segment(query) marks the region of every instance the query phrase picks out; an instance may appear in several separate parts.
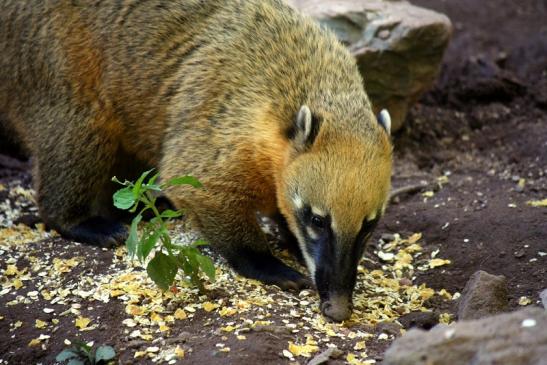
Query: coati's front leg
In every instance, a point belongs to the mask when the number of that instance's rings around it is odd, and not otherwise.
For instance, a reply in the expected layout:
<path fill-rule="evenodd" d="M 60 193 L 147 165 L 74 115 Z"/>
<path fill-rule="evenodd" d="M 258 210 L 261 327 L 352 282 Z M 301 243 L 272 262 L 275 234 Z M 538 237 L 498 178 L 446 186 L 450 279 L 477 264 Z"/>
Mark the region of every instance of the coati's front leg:
<path fill-rule="evenodd" d="M 229 201 L 223 201 L 219 204 L 204 204 L 195 211 L 200 230 L 215 250 L 219 251 L 232 267 L 240 274 L 246 277 L 259 280 L 267 284 L 277 285 L 283 289 L 291 289 L 298 290 L 310 286 L 309 280 L 299 272 L 288 266 L 277 258 L 273 256 L 268 246 L 266 238 L 257 221 L 255 212 L 235 200 Z"/>
<path fill-rule="evenodd" d="M 300 264 L 305 265 L 305 262 L 300 248 L 297 239 L 290 229 L 286 220 L 284 216 L 279 212 L 270 217 L 275 223 L 277 227 L 278 232 L 280 241 L 280 246 L 287 249 L 298 261 Z"/>

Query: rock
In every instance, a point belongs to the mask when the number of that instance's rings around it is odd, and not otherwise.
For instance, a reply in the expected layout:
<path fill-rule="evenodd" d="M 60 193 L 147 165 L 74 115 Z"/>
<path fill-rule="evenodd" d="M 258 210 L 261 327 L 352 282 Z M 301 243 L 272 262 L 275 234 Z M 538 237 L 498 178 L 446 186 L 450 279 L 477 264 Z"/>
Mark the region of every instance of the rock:
<path fill-rule="evenodd" d="M 406 329 L 414 328 L 418 328 L 428 330 L 432 328 L 439 323 L 439 315 L 434 312 L 423 312 L 418 311 L 414 312 L 411 312 L 400 317 L 398 320 L 403 326 Z"/>
<path fill-rule="evenodd" d="M 507 311 L 508 307 L 508 297 L 505 277 L 492 275 L 484 271 L 478 271 L 471 276 L 464 289 L 458 303 L 458 319 L 462 320 L 477 319 L 502 312 Z"/>
<path fill-rule="evenodd" d="M 543 306 L 545 309 L 546 311 L 547 309 L 547 289 L 544 289 L 539 295 Z"/>
<path fill-rule="evenodd" d="M 326 363 L 328 363 L 330 359 L 336 359 L 340 357 L 343 353 L 342 351 L 335 347 L 329 347 L 328 349 L 324 351 L 317 355 L 308 362 L 307 365 L 318 365 Z"/>
<path fill-rule="evenodd" d="M 502 314 L 478 320 L 457 322 L 449 326 L 439 325 L 427 332 L 422 330 L 412 329 L 394 342 L 385 354 L 383 365 L 418 365 L 422 364 L 435 365 L 447 364 L 454 365 L 490 365 L 494 364 L 515 365 L 547 365 L 547 312 L 539 308 L 529 307 L 517 312 Z"/>
<path fill-rule="evenodd" d="M 381 322 L 376 325 L 376 332 L 379 333 L 384 333 L 398 337 L 401 335 L 402 326 L 395 322 Z"/>
<path fill-rule="evenodd" d="M 315 18 L 323 25 L 333 30 L 341 41 L 346 44 L 355 57 L 365 81 L 365 86 L 376 112 L 384 108 L 389 110 L 392 120 L 392 130 L 396 131 L 402 126 L 409 108 L 427 90 L 433 85 L 439 71 L 443 55 L 452 33 L 451 22 L 445 15 L 413 5 L 405 1 L 397 0 L 388 1 L 376 0 L 288 0 L 292 5 Z"/>

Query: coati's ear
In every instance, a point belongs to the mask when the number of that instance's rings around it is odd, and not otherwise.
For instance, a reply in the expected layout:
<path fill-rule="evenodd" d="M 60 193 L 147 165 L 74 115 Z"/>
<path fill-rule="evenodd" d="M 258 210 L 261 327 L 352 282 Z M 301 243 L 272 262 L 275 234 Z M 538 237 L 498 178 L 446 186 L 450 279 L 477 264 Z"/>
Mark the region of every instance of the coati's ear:
<path fill-rule="evenodd" d="M 384 109 L 380 111 L 380 112 L 377 116 L 378 123 L 385 129 L 388 134 L 391 134 L 391 118 L 389 112 L 385 109 Z"/>
<path fill-rule="evenodd" d="M 313 144 L 319 132 L 320 126 L 320 119 L 314 116 L 308 106 L 303 105 L 297 113 L 295 122 L 288 132 L 289 139 L 293 140 L 297 149 L 305 149 Z"/>

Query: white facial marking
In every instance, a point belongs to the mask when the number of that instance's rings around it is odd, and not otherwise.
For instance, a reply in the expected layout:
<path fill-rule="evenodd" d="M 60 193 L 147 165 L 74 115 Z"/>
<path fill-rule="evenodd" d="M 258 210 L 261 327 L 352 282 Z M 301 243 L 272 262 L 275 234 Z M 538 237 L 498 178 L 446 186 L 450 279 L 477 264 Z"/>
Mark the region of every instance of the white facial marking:
<path fill-rule="evenodd" d="M 367 217 L 367 221 L 369 221 L 369 222 L 374 220 L 376 218 L 377 214 L 377 213 L 378 212 L 374 211 Z"/>
<path fill-rule="evenodd" d="M 317 207 L 312 207 L 311 209 L 312 213 L 319 216 L 324 217 L 326 216 L 326 213 L 324 211 Z"/>
<path fill-rule="evenodd" d="M 307 267 L 310 275 L 310 277 L 315 284 L 315 274 L 316 268 L 314 260 L 309 254 L 307 250 L 305 245 L 304 240 L 301 236 L 299 232 L 297 235 L 297 239 Z"/>
<path fill-rule="evenodd" d="M 297 209 L 301 209 L 305 206 L 304 205 L 302 198 L 298 195 L 294 195 L 292 199 L 293 201 L 293 203 Z"/>
<path fill-rule="evenodd" d="M 310 227 L 306 227 L 306 230 L 308 234 L 313 240 L 317 240 L 319 237 L 315 231 L 311 228 Z"/>

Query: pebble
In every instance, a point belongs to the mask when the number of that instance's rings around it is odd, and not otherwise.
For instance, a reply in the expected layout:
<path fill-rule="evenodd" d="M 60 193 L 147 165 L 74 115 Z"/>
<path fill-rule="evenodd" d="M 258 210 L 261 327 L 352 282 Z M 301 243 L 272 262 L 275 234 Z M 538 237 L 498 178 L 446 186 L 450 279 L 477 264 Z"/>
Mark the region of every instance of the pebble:
<path fill-rule="evenodd" d="M 514 256 L 517 258 L 521 258 L 525 256 L 525 253 L 523 249 L 520 249 L 514 252 Z"/>
<path fill-rule="evenodd" d="M 535 319 L 526 319 L 522 321 L 522 327 L 528 328 L 536 326 L 537 322 Z"/>
<path fill-rule="evenodd" d="M 411 286 L 412 284 L 412 280 L 411 280 L 407 278 L 402 278 L 399 280 L 399 284 L 402 286 Z"/>
<path fill-rule="evenodd" d="M 547 288 L 542 291 L 541 291 L 539 295 L 543 305 L 546 311 L 547 309 Z"/>
<path fill-rule="evenodd" d="M 405 329 L 414 328 L 419 328 L 423 329 L 428 330 L 435 326 L 438 322 L 439 318 L 438 314 L 434 312 L 426 312 L 414 311 L 416 312 L 411 312 L 400 317 L 399 321 Z"/>
<path fill-rule="evenodd" d="M 377 332 L 384 333 L 390 335 L 396 336 L 400 336 L 402 327 L 398 323 L 392 322 L 381 322 L 377 324 L 376 328 Z"/>
<path fill-rule="evenodd" d="M 378 37 L 381 39 L 385 40 L 389 38 L 391 33 L 389 30 L 385 29 L 383 30 L 382 30 L 378 33 Z"/>

